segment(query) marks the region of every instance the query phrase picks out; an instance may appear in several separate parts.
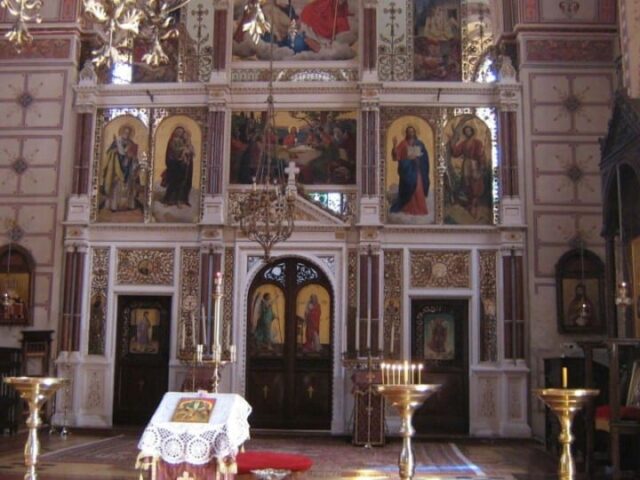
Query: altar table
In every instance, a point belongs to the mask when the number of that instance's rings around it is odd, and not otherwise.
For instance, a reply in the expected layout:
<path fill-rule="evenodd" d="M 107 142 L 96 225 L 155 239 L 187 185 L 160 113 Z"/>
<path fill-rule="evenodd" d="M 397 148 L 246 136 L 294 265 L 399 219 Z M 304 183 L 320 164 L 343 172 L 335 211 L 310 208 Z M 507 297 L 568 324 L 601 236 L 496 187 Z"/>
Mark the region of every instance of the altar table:
<path fill-rule="evenodd" d="M 220 394 L 185 392 L 168 392 L 164 396 L 154 415 L 145 429 L 138 445 L 140 452 L 138 458 L 140 467 L 152 467 L 152 476 L 158 480 L 173 480 L 182 476 L 198 480 L 217 478 L 222 474 L 236 474 L 235 458 L 241 445 L 250 438 L 248 417 L 251 412 L 251 407 L 242 396 L 235 394 Z M 193 398 L 214 399 L 215 403 L 207 423 L 190 423 L 171 421 L 180 399 L 195 399 Z M 151 462 L 142 460 L 151 458 Z"/>

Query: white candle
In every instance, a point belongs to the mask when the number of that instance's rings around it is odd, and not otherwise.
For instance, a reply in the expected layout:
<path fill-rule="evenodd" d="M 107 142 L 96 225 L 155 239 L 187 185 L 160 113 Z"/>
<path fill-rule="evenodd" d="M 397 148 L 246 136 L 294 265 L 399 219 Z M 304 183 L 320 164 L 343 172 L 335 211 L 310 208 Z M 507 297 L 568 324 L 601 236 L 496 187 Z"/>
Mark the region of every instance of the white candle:
<path fill-rule="evenodd" d="M 415 364 L 411 364 L 410 369 L 411 367 L 411 383 L 415 383 L 416 379 L 415 378 L 416 365 Z"/>
<path fill-rule="evenodd" d="M 418 366 L 418 384 L 422 384 L 421 379 L 421 373 L 424 365 L 420 364 Z"/>
<path fill-rule="evenodd" d="M 181 350 L 185 350 L 186 346 L 186 322 L 183 322 L 182 325 L 181 345 Z"/>
<path fill-rule="evenodd" d="M 221 308 L 222 286 L 222 276 L 221 272 L 217 272 L 215 280 L 215 302 L 214 309 L 215 307 L 214 330 L 214 345 L 219 347 L 220 343 L 221 320 Z"/>
<path fill-rule="evenodd" d="M 404 366 L 404 381 L 405 385 L 409 384 L 409 366 L 407 361 L 405 359 Z"/>
<path fill-rule="evenodd" d="M 200 344 L 204 347 L 207 343 L 207 336 L 206 319 L 204 305 L 202 306 L 201 327 L 201 336 L 202 344 Z"/>
<path fill-rule="evenodd" d="M 371 248 L 369 245 L 369 249 L 367 259 L 367 350 L 370 351 L 371 347 L 371 325 L 372 291 L 372 259 Z"/>
<path fill-rule="evenodd" d="M 195 349 L 196 342 L 195 335 L 195 323 L 196 323 L 194 310 L 192 313 L 190 317 L 191 337 L 191 347 Z"/>
<path fill-rule="evenodd" d="M 393 355 L 394 351 L 395 330 L 395 325 L 392 323 L 391 327 L 391 331 L 390 350 L 390 355 Z"/>

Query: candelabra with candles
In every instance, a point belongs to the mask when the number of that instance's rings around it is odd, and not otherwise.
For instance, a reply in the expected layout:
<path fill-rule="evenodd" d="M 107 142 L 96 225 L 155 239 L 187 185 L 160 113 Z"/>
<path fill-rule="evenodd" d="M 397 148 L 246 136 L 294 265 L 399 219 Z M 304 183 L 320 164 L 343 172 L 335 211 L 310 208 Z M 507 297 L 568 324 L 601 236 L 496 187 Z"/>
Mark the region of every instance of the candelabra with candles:
<path fill-rule="evenodd" d="M 440 389 L 441 384 L 422 384 L 422 377 L 423 365 L 406 362 L 381 363 L 382 379 L 382 384 L 377 386 L 378 391 L 398 410 L 402 421 L 400 432 L 403 438 L 403 443 L 398 462 L 400 479 L 412 479 L 415 473 L 415 458 L 411 441 L 415 431 L 412 425 L 412 418 L 415 410 L 421 406 L 427 398 Z"/>
<path fill-rule="evenodd" d="M 599 390 L 595 389 L 571 389 L 567 387 L 568 381 L 568 371 L 566 367 L 562 367 L 562 388 L 551 388 L 537 389 L 535 392 L 557 417 L 560 423 L 561 431 L 558 438 L 562 446 L 562 453 L 559 461 L 558 474 L 559 480 L 571 480 L 575 478 L 575 465 L 571 451 L 571 445 L 574 439 L 571 433 L 572 422 L 575 415 L 589 400 L 599 394 Z"/>
<path fill-rule="evenodd" d="M 213 337 L 210 352 L 205 352 L 206 348 L 206 344 L 199 344 L 196 346 L 195 359 L 195 365 L 213 366 L 213 371 L 211 381 L 211 392 L 218 393 L 222 370 L 225 365 L 236 362 L 236 347 L 229 341 L 228 355 L 224 359 L 223 351 L 223 347 L 221 343 L 222 319 L 221 311 L 223 294 L 222 289 L 222 274 L 218 272 L 215 279 L 215 290 L 213 294 L 214 306 L 213 329 Z M 207 340 L 207 332 L 203 322 L 203 339 Z"/>

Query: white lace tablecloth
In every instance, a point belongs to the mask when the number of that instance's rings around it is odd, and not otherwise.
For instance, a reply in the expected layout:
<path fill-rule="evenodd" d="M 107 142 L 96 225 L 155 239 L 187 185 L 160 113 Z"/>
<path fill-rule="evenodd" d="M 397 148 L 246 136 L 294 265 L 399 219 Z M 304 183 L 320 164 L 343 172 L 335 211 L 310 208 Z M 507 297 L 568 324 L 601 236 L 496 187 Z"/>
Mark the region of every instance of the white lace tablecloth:
<path fill-rule="evenodd" d="M 242 396 L 235 394 L 202 394 L 187 392 L 168 392 L 164 396 L 159 406 L 144 431 L 138 447 L 144 455 L 158 456 L 167 463 L 174 464 L 185 462 L 195 465 L 207 464 L 212 460 L 236 455 L 240 446 L 250 438 L 248 417 L 251 412 L 251 407 Z M 180 399 L 197 397 L 216 399 L 209 423 L 193 423 L 171 422 L 170 420 Z"/>

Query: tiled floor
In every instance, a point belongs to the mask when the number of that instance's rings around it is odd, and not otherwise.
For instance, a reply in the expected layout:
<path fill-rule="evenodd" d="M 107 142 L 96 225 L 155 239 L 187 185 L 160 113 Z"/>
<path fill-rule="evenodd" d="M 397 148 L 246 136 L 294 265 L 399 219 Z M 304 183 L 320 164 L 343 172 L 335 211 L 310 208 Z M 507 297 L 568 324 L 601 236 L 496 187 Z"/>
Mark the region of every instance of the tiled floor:
<path fill-rule="evenodd" d="M 540 445 L 532 441 L 522 441 L 463 439 L 445 439 L 446 442 L 454 443 L 468 460 L 479 467 L 484 474 L 484 478 L 507 480 L 545 480 L 555 478 L 556 460 L 547 454 Z M 107 463 L 78 463 L 58 462 L 46 459 L 46 453 L 53 452 L 116 435 L 123 435 L 130 440 L 129 445 L 134 445 L 140 433 L 134 430 L 102 431 L 89 431 L 75 430 L 65 439 L 42 430 L 40 435 L 43 455 L 45 455 L 39 470 L 39 478 L 43 480 L 76 480 L 83 479 L 92 480 L 137 479 L 138 475 L 130 458 L 135 458 L 135 452 L 125 452 L 126 461 Z M 353 446 L 343 438 L 322 436 L 316 437 L 305 436 L 303 440 L 294 436 L 280 437 L 268 437 L 253 433 L 254 438 L 246 444 L 247 450 L 262 449 L 267 445 L 273 450 L 292 450 L 313 446 L 320 448 L 330 445 L 333 451 L 344 448 L 345 456 L 365 459 L 372 453 L 366 449 Z M 20 480 L 24 474 L 23 447 L 27 435 L 23 433 L 11 437 L 7 436 L 0 437 L 0 480 Z M 361 478 L 399 478 L 391 473 L 385 476 L 356 476 L 347 469 L 341 474 L 328 476 L 324 478 L 350 479 Z M 400 442 L 394 438 L 384 448 L 394 455 L 400 450 Z M 316 474 L 307 476 L 311 478 L 323 478 L 321 471 L 327 465 L 317 465 Z"/>

